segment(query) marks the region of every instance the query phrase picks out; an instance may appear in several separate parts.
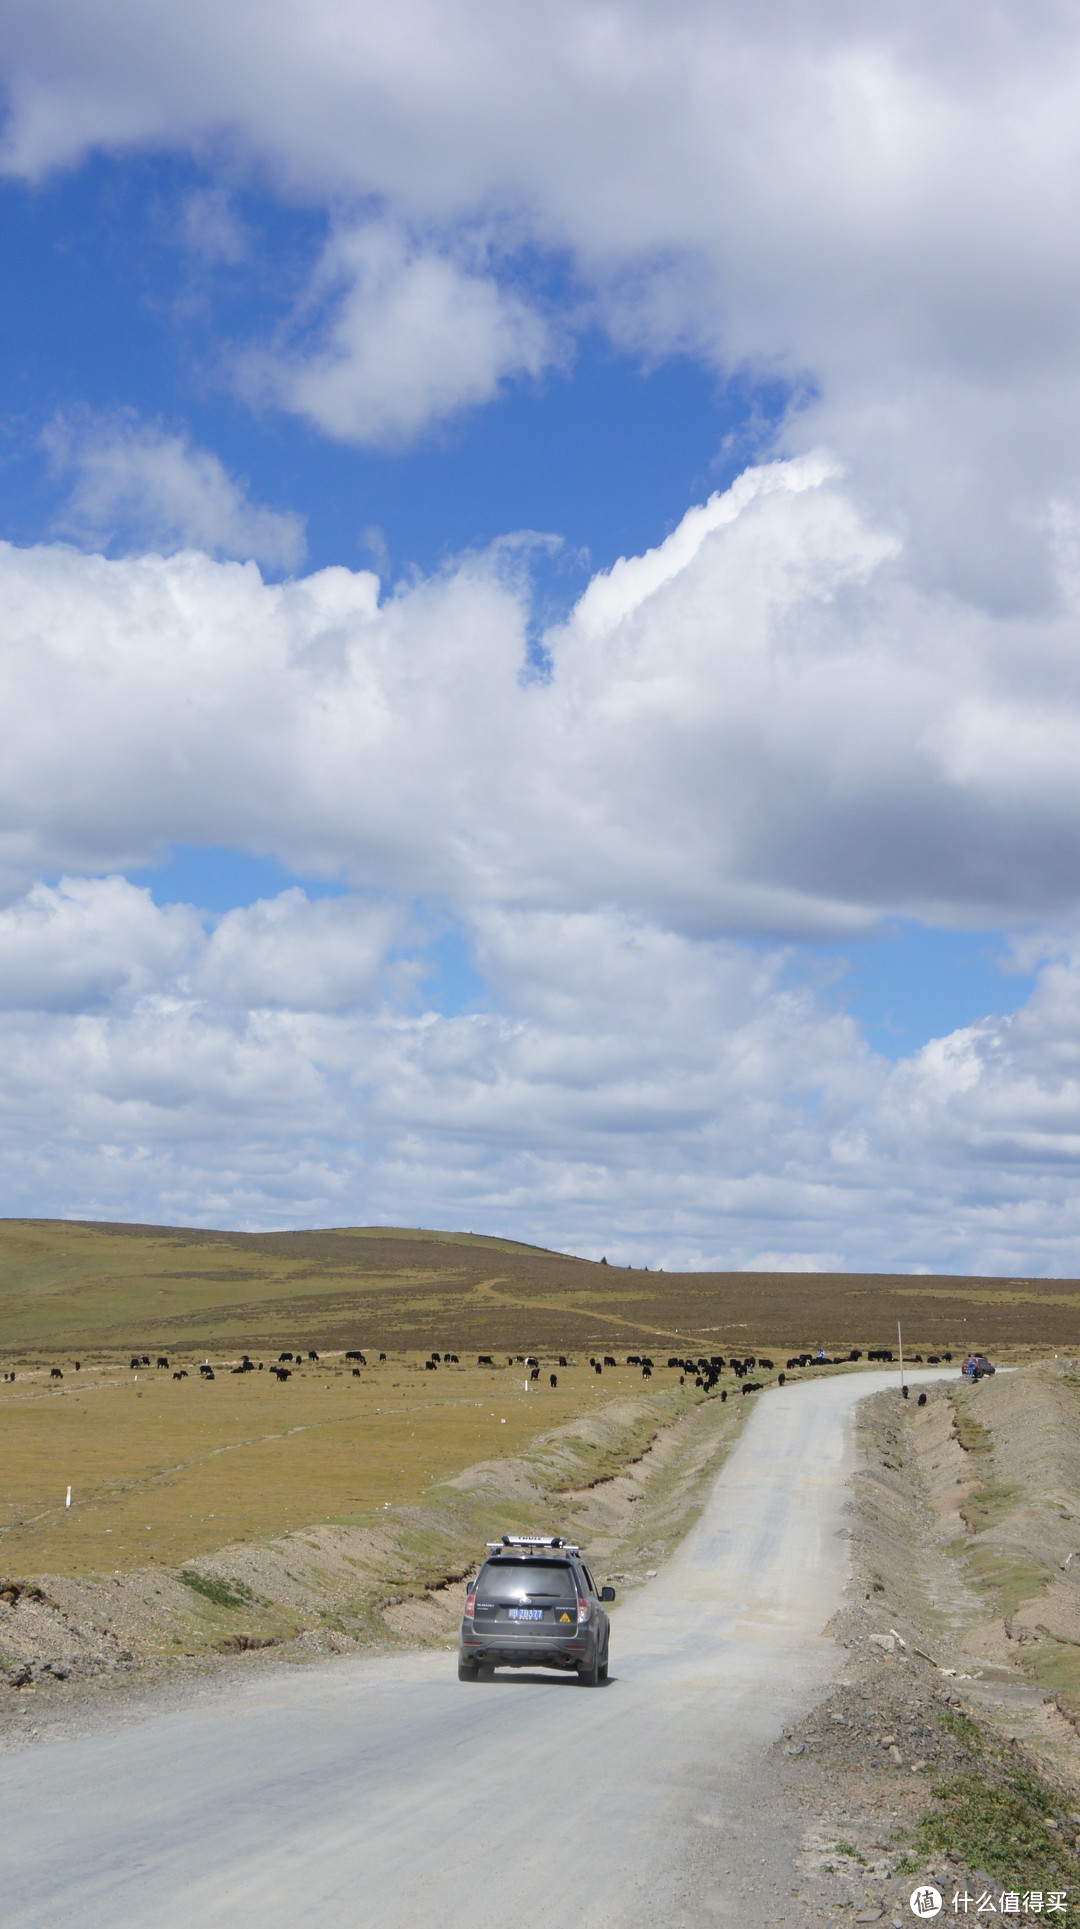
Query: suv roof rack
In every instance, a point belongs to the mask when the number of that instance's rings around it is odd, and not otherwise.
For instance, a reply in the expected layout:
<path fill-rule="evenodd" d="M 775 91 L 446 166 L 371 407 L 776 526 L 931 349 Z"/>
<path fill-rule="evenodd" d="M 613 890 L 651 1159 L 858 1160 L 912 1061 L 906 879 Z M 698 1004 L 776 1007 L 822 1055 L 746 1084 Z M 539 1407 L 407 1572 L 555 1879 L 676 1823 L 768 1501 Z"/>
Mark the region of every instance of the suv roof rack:
<path fill-rule="evenodd" d="M 538 1536 L 508 1535 L 504 1534 L 499 1540 L 485 1543 L 489 1550 L 496 1552 L 513 1549 L 559 1549 L 575 1554 L 580 1551 L 578 1547 L 567 1542 L 565 1538 L 560 1536 Z"/>

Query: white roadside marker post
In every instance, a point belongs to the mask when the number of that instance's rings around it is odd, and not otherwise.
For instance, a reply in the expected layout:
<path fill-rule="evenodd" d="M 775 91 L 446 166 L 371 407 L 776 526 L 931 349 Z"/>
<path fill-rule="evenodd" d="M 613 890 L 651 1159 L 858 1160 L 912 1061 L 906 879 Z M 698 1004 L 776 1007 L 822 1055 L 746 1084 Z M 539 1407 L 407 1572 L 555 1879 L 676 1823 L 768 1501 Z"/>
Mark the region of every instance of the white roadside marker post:
<path fill-rule="evenodd" d="M 72 1488 L 68 1484 L 66 1491 L 65 1507 L 70 1510 L 71 1502 Z"/>

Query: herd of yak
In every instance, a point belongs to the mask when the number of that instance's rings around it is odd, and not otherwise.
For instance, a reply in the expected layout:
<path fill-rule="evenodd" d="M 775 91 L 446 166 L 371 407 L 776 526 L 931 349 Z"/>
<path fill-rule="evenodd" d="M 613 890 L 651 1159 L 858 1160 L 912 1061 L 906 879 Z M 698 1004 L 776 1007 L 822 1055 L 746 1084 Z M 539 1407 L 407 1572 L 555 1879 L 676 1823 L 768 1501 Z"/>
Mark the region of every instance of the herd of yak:
<path fill-rule="evenodd" d="M 749 1377 L 757 1370 L 774 1371 L 774 1360 L 762 1356 L 730 1357 L 701 1355 L 696 1358 L 669 1356 L 666 1368 L 679 1371 L 679 1385 L 691 1378 L 695 1387 L 712 1392 L 726 1367 L 732 1371 L 744 1394 L 762 1390 L 763 1382 Z M 864 1357 L 861 1349 L 830 1356 L 820 1349 L 790 1357 L 776 1379 L 783 1386 L 787 1372 L 808 1367 L 857 1363 Z M 283 1350 L 269 1371 L 280 1383 L 289 1380 L 295 1366 L 319 1362 L 320 1356 L 313 1347 L 306 1352 Z M 539 1359 L 532 1355 L 507 1355 L 506 1366 L 524 1365 L 532 1382 L 540 1377 Z M 425 1371 L 437 1371 L 440 1365 L 460 1363 L 458 1353 L 432 1351 L 424 1362 Z M 639 1368 L 644 1381 L 651 1379 L 655 1363 L 648 1355 L 634 1354 L 626 1356 L 626 1366 Z M 239 1364 L 217 1370 L 238 1375 L 264 1370 L 264 1362 L 255 1363 L 245 1351 Z M 364 1351 L 352 1348 L 343 1355 L 352 1366 L 353 1377 L 359 1378 L 368 1361 Z M 598 1375 L 618 1364 L 613 1355 L 589 1356 L 589 1367 Z M 894 1356 L 891 1349 L 879 1348 L 866 1351 L 867 1362 L 892 1363 Z M 156 1355 L 156 1368 L 171 1370 L 174 1381 L 188 1378 L 187 1368 L 171 1369 L 167 1355 Z M 129 1366 L 135 1370 L 152 1366 L 149 1354 L 133 1354 Z M 926 1355 L 926 1364 L 952 1363 L 952 1352 Z M 215 1369 L 207 1360 L 196 1369 L 203 1380 L 215 1380 Z M 477 1355 L 477 1366 L 496 1367 L 493 1355 Z M 63 1379 L 63 1370 L 55 1365 L 50 1370 L 51 1379 Z M 555 1389 L 559 1383 L 556 1371 L 549 1374 L 549 1385 Z M 923 1364 L 923 1354 L 910 1355 L 910 1364 Z M 568 1356 L 558 1355 L 558 1367 L 567 1368 Z M 4 1381 L 15 1380 L 15 1372 L 4 1372 Z M 379 1362 L 386 1362 L 386 1352 L 378 1353 Z M 74 1371 L 81 1371 L 81 1361 L 74 1361 Z"/>

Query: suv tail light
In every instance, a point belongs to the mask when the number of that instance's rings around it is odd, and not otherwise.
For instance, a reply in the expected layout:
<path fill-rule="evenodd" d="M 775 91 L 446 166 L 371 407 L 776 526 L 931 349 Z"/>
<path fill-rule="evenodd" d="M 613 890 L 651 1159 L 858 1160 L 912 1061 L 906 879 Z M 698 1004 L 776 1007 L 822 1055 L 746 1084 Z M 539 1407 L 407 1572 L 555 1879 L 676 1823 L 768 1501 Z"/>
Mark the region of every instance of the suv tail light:
<path fill-rule="evenodd" d="M 578 1619 L 579 1623 L 587 1623 L 590 1616 L 590 1604 L 584 1597 L 578 1596 Z"/>
<path fill-rule="evenodd" d="M 475 1593 L 468 1593 L 466 1599 L 464 1611 L 464 1619 L 469 1620 L 474 1619 Z"/>

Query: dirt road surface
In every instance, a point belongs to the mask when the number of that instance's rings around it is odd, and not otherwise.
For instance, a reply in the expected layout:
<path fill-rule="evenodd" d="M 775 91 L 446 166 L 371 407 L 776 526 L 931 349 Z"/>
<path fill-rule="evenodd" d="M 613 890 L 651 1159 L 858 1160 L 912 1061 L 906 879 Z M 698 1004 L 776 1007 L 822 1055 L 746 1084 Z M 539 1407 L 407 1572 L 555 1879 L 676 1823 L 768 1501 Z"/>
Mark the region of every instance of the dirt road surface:
<path fill-rule="evenodd" d="M 0 1894 L 7 1929 L 226 1929 L 467 1929 L 694 1929 L 695 1924 L 782 1922 L 791 1908 L 793 1839 L 772 1801 L 766 1749 L 837 1673 L 838 1654 L 825 1631 L 849 1576 L 843 1512 L 855 1402 L 897 1381 L 895 1371 L 820 1380 L 762 1395 L 694 1530 L 662 1572 L 613 1614 L 611 1683 L 590 1691 L 562 1678 L 513 1674 L 459 1685 L 452 1654 L 430 1652 L 336 1662 L 234 1682 L 184 1706 L 107 1731 L 18 1751 L 0 1761 Z M 917 1371 L 911 1383 L 950 1375 Z"/>

